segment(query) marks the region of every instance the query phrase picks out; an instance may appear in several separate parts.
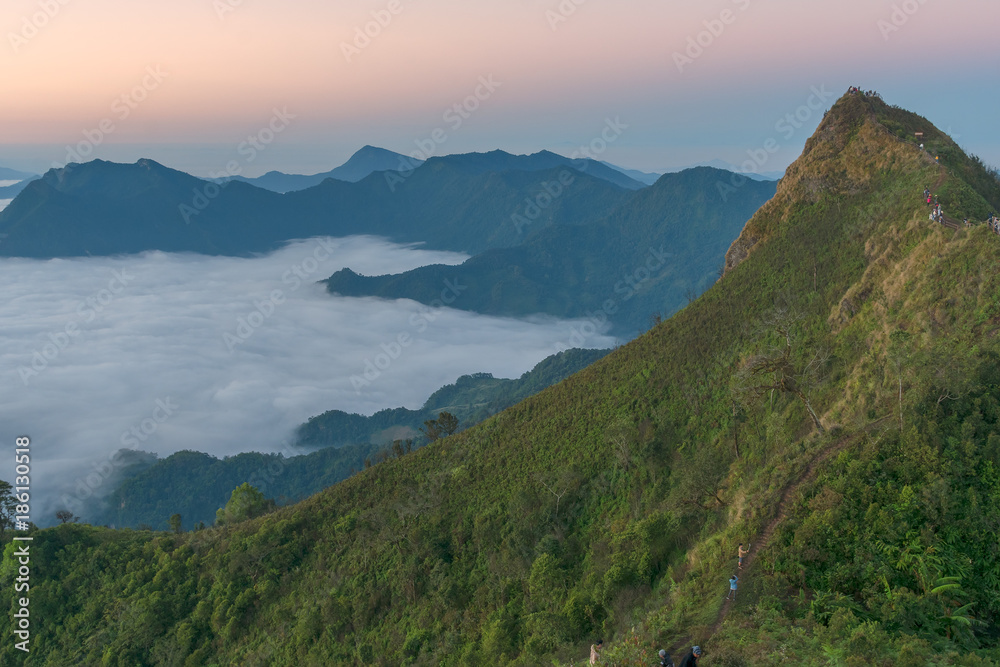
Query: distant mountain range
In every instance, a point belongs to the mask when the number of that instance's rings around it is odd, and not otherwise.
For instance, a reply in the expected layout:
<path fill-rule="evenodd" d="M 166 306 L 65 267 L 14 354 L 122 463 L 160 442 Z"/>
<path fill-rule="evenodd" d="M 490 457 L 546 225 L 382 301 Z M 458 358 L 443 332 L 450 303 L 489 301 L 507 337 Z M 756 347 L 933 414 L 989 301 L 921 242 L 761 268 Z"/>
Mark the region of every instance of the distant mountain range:
<path fill-rule="evenodd" d="M 750 216 L 775 193 L 776 182 L 747 180 L 737 188 L 730 187 L 734 173 L 703 167 L 663 176 L 653 185 L 636 193 L 602 220 L 574 226 L 550 225 L 516 247 L 487 250 L 458 266 L 431 265 L 395 275 L 364 277 L 345 267 L 326 280 L 329 291 L 345 296 L 370 296 L 413 299 L 429 305 L 440 299 L 441 287 L 448 281 L 462 288 L 450 307 L 501 316 L 549 315 L 566 318 L 590 318 L 592 334 L 607 322 L 612 332 L 629 337 L 648 327 L 651 313 L 671 314 L 716 281 L 724 253 Z"/>
<path fill-rule="evenodd" d="M 432 159 L 410 173 L 390 172 L 374 173 L 353 184 L 331 178 L 303 191 L 279 194 L 237 181 L 217 185 L 146 159 L 128 165 L 97 160 L 82 164 L 73 163 L 31 182 L 0 215 L 0 233 L 7 234 L 0 256 L 48 257 L 121 254 L 154 250 L 224 255 L 241 255 L 272 250 L 291 239 L 318 236 L 378 235 L 400 242 L 425 242 L 431 247 L 472 253 L 519 244 L 525 235 L 511 223 L 511 216 L 541 189 L 543 183 L 557 181 L 562 167 L 539 171 L 537 156 L 494 156 L 508 168 L 496 171 L 485 170 L 480 157 L 452 156 Z M 576 185 L 543 209 L 533 222 L 532 231 L 554 224 L 585 224 L 604 216 L 628 198 L 631 191 L 575 169 Z M 524 162 L 525 170 L 511 168 Z"/>
<path fill-rule="evenodd" d="M 568 166 L 627 189 L 636 190 L 652 183 L 657 175 L 637 173 L 646 179 L 634 179 L 629 172 L 613 165 L 582 158 L 572 159 L 547 151 L 542 151 L 529 155 L 513 155 L 503 151 L 496 150 L 486 153 L 458 154 L 430 159 L 430 161 L 443 160 L 470 173 L 517 171 L 542 171 L 564 166 Z M 256 178 L 237 176 L 230 179 L 247 183 L 276 192 L 282 193 L 307 189 L 321 183 L 328 178 L 349 182 L 357 182 L 376 172 L 392 171 L 406 173 L 422 165 L 424 161 L 377 147 L 365 146 L 354 154 L 345 164 L 330 171 L 313 175 L 296 175 L 273 171 Z"/>
<path fill-rule="evenodd" d="M 663 173 L 651 173 L 633 169 L 629 169 L 615 165 L 601 160 L 601 164 L 624 174 L 634 180 L 647 185 L 653 185 Z"/>
<path fill-rule="evenodd" d="M 366 234 L 475 255 L 460 267 L 428 266 L 396 276 L 363 277 L 346 268 L 328 279 L 328 290 L 344 295 L 411 299 L 433 305 L 447 280 L 456 280 L 462 292 L 452 307 L 501 316 L 591 317 L 597 330 L 608 321 L 614 334 L 629 336 L 647 328 L 652 313 L 671 314 L 714 282 L 726 250 L 751 214 L 775 193 L 776 182 L 746 180 L 731 172 L 705 167 L 664 175 L 649 187 L 595 160 L 573 160 L 545 151 L 525 156 L 496 151 L 431 158 L 411 171 L 371 172 L 355 183 L 329 178 L 304 190 L 280 194 L 243 182 L 213 183 L 144 159 L 132 165 L 97 161 L 52 170 L 26 186 L 0 214 L 0 255 L 38 257 L 124 254 L 153 250 L 241 256 L 273 250 L 290 239 Z M 352 159 L 357 170 L 400 155 L 367 147 Z"/>
<path fill-rule="evenodd" d="M 20 171 L 4 167 L 0 167 L 0 181 L 5 181 L 14 180 L 21 181 L 38 176 L 36 174 Z"/>
<path fill-rule="evenodd" d="M 407 171 L 421 165 L 423 161 L 384 149 L 371 146 L 365 146 L 359 150 L 344 164 L 327 172 L 311 175 L 303 175 L 289 174 L 278 171 L 271 171 L 259 177 L 251 178 L 235 176 L 231 179 L 244 182 L 265 189 L 280 193 L 302 190 L 318 185 L 328 178 L 349 182 L 358 182 L 373 173 L 383 171 Z"/>
<path fill-rule="evenodd" d="M 664 170 L 665 173 L 674 173 L 688 169 L 703 166 L 711 167 L 741 174 L 752 180 L 765 181 L 769 180 L 776 181 L 781 179 L 786 172 L 782 171 L 752 172 L 746 171 L 741 167 L 720 159 L 712 159 L 714 160 L 703 161 L 682 167 Z"/>

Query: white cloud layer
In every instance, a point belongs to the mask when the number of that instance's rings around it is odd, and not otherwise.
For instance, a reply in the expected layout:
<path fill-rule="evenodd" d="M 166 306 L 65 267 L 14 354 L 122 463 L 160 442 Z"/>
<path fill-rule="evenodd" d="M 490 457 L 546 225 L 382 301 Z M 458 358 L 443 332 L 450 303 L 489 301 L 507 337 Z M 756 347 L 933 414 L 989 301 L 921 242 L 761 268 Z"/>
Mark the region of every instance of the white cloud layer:
<path fill-rule="evenodd" d="M 431 263 L 459 264 L 465 256 L 396 245 L 370 237 L 298 241 L 275 253 L 251 259 L 154 252 L 122 257 L 43 260 L 0 259 L 0 406 L 0 432 L 10 461 L 0 461 L 0 479 L 13 480 L 13 438 L 27 434 L 33 439 L 32 489 L 36 523 L 48 523 L 61 498 L 123 446 L 164 454 L 189 448 L 221 456 L 247 451 L 277 451 L 296 425 L 330 408 L 368 414 L 386 407 L 419 407 L 432 391 L 466 373 L 482 371 L 514 378 L 556 350 L 557 343 L 568 339 L 572 322 L 535 319 L 530 321 L 488 317 L 446 308 L 432 311 L 416 302 L 332 297 L 316 282 L 347 266 L 366 275 L 396 272 Z M 593 335 L 587 346 L 610 347 L 614 339 Z"/>

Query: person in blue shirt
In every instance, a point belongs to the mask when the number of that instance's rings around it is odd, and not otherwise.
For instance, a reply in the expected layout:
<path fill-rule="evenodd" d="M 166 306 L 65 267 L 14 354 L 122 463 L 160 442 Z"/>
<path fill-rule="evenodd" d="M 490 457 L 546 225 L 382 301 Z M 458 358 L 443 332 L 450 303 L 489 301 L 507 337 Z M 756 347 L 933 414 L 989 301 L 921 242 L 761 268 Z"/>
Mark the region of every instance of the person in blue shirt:
<path fill-rule="evenodd" d="M 735 574 L 730 577 L 729 581 L 730 589 L 727 599 L 731 598 L 735 601 L 737 590 L 738 582 L 738 578 Z"/>

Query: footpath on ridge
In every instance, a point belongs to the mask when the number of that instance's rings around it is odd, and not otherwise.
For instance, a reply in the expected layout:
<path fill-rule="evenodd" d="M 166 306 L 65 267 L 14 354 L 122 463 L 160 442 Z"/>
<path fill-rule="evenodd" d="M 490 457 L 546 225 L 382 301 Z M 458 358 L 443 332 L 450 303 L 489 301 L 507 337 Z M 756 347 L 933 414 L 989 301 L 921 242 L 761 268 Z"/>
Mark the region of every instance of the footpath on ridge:
<path fill-rule="evenodd" d="M 749 552 L 745 558 L 743 571 L 747 572 L 751 570 L 758 554 L 765 551 L 778 526 L 787 518 L 788 508 L 798 490 L 815 479 L 820 465 L 842 451 L 861 435 L 868 432 L 887 418 L 882 418 L 870 424 L 861 431 L 844 437 L 821 450 L 812 459 L 800 475 L 788 481 L 783 490 L 774 517 L 752 543 Z M 715 621 L 709 628 L 708 635 L 700 641 L 706 641 L 718 632 L 728 615 L 735 600 L 727 597 L 720 608 Z M 667 649 L 670 655 L 689 649 L 693 638 L 689 636 L 677 642 Z"/>

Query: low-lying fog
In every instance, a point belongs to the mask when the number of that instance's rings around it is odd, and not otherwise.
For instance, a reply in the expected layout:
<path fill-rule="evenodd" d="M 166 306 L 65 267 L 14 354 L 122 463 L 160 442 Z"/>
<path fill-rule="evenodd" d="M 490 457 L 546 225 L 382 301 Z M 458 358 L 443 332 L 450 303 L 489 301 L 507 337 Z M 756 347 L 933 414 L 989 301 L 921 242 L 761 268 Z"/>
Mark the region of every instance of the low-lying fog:
<path fill-rule="evenodd" d="M 163 455 L 189 448 L 221 456 L 247 451 L 278 451 L 297 425 L 329 408 L 369 414 L 386 407 L 420 407 L 432 391 L 466 373 L 484 371 L 500 377 L 517 377 L 568 342 L 574 323 L 547 319 L 520 320 L 488 317 L 448 308 L 432 309 L 412 301 L 336 298 L 315 283 L 346 266 L 366 275 L 396 272 L 432 263 L 459 264 L 465 256 L 392 244 L 372 237 L 302 240 L 264 257 L 239 258 L 153 252 L 134 256 L 48 260 L 0 259 L 0 323 L 0 406 L 0 432 L 7 441 L 8 463 L 0 462 L 0 479 L 14 482 L 14 436 L 32 437 L 33 519 L 48 525 L 62 495 L 120 448 L 129 447 Z M 587 347 L 611 347 L 613 339 L 597 335 L 586 339 Z"/>

